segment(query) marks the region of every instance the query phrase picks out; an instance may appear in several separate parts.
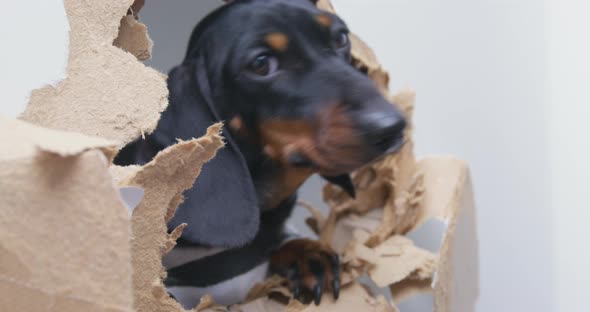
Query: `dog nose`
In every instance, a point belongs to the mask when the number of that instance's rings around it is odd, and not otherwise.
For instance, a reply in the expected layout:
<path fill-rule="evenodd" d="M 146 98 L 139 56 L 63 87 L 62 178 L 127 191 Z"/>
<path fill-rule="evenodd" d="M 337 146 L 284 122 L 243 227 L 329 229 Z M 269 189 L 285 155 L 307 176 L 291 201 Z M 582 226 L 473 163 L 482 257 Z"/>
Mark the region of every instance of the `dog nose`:
<path fill-rule="evenodd" d="M 372 113 L 365 114 L 363 123 L 365 124 L 364 129 L 366 134 L 365 137 L 369 144 L 377 149 L 380 153 L 388 153 L 396 151 L 403 144 L 404 138 L 404 131 L 406 127 L 406 121 L 404 117 L 398 114 L 390 113 L 386 114 L 374 112 Z"/>

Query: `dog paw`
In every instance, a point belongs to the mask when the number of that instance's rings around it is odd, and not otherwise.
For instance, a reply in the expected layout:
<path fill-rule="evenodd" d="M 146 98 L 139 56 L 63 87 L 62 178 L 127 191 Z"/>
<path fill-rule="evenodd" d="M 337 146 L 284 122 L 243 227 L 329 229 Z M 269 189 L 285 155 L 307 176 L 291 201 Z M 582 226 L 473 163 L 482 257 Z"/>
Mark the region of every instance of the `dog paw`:
<path fill-rule="evenodd" d="M 315 240 L 307 239 L 296 239 L 286 243 L 271 255 L 271 268 L 276 272 L 286 277 L 290 280 L 291 288 L 294 298 L 299 300 L 311 297 L 316 305 L 320 304 L 323 293 L 327 291 L 333 294 L 334 299 L 338 299 L 340 290 L 340 274 L 341 270 L 339 256 L 327 245 Z"/>

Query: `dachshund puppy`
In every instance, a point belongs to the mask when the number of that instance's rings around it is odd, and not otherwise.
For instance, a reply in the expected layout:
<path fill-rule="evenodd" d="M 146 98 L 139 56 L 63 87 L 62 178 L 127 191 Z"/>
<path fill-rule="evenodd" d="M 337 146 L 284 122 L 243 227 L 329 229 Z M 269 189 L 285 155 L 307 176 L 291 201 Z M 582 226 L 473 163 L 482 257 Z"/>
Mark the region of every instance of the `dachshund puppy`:
<path fill-rule="evenodd" d="M 324 291 L 338 298 L 340 286 L 340 266 L 338 255 L 327 246 L 313 240 L 289 237 L 283 227 L 295 204 L 297 190 L 306 179 L 317 173 L 354 196 L 354 189 L 349 174 L 356 169 L 399 149 L 403 142 L 405 120 L 401 112 L 380 94 L 373 82 L 351 65 L 351 48 L 346 24 L 335 15 L 318 10 L 311 0 L 242 0 L 232 2 L 213 12 L 196 26 L 192 34 L 184 61 L 169 73 L 170 106 L 162 115 L 157 129 L 144 140 L 133 142 L 122 150 L 116 162 L 123 165 L 147 163 L 159 151 L 181 139 L 203 136 L 207 127 L 216 122 L 225 121 L 224 134 L 227 144 L 203 169 L 193 188 L 184 193 L 185 200 L 169 224 L 170 230 L 183 223 L 189 223 L 177 246 L 163 261 L 169 274 L 165 282 L 170 293 L 186 307 L 193 308 L 201 295 L 210 294 L 221 304 L 231 304 L 243 299 L 252 285 L 265 277 L 269 269 L 290 278 L 294 298 L 307 297 L 319 304 Z"/>

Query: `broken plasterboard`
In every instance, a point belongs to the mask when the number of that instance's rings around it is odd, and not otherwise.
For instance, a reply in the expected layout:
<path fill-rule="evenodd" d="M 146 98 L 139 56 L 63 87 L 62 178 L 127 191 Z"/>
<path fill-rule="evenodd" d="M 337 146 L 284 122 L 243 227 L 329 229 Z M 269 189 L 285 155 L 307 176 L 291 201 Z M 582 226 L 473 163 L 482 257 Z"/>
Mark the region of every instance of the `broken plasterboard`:
<path fill-rule="evenodd" d="M 117 140 L 121 144 L 130 142 L 138 137 L 151 132 L 156 126 L 161 112 L 166 108 L 168 92 L 165 81 L 164 75 L 138 62 L 136 56 L 114 46 L 113 43 L 119 34 L 121 19 L 125 17 L 133 1 L 109 0 L 92 1 L 66 0 L 64 2 L 70 25 L 69 59 L 66 71 L 66 78 L 55 86 L 49 86 L 33 91 L 28 105 L 21 118 L 32 123 L 50 128 L 70 131 Z M 126 22 L 139 27 L 135 20 Z M 125 42 L 119 42 L 124 46 L 132 45 Z"/>

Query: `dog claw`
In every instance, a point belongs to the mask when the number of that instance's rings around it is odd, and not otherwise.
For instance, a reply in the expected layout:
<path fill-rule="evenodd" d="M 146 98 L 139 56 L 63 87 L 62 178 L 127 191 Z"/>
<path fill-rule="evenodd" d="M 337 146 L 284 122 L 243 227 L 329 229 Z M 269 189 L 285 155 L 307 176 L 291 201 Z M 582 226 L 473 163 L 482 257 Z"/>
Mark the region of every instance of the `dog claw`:
<path fill-rule="evenodd" d="M 340 288 L 340 261 L 338 255 L 334 255 L 330 257 L 330 259 L 332 267 L 332 275 L 333 273 L 332 282 L 332 286 L 334 299 L 336 300 L 339 298 Z"/>
<path fill-rule="evenodd" d="M 322 263 L 316 260 L 310 260 L 309 263 L 310 268 L 316 279 L 316 284 L 313 289 L 314 304 L 318 305 L 320 304 L 323 292 L 323 288 L 325 283 L 325 279 L 326 275 Z"/>
<path fill-rule="evenodd" d="M 301 289 L 299 285 L 293 287 L 293 298 L 297 300 L 299 300 L 301 296 Z"/>
<path fill-rule="evenodd" d="M 293 291 L 292 289 L 294 299 L 300 299 L 301 293 L 301 287 L 300 282 L 301 284 L 301 278 L 299 270 L 299 269 L 296 265 L 294 266 L 293 267 L 293 273 L 291 278 L 293 285 Z"/>
<path fill-rule="evenodd" d="M 318 282 L 314 288 L 313 293 L 314 297 L 314 301 L 315 305 L 319 305 L 321 303 L 323 288 L 323 280 L 322 282 L 318 281 Z"/>
<path fill-rule="evenodd" d="M 336 301 L 339 297 L 340 289 L 340 281 L 336 279 L 334 279 L 332 283 L 333 293 L 334 298 Z"/>

